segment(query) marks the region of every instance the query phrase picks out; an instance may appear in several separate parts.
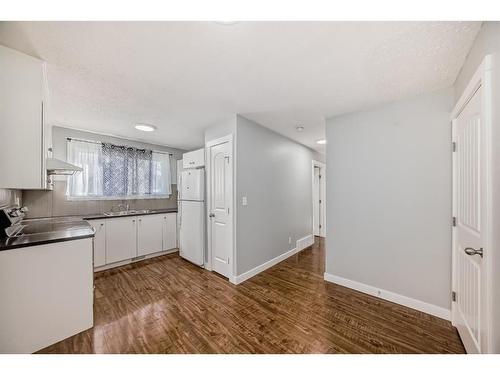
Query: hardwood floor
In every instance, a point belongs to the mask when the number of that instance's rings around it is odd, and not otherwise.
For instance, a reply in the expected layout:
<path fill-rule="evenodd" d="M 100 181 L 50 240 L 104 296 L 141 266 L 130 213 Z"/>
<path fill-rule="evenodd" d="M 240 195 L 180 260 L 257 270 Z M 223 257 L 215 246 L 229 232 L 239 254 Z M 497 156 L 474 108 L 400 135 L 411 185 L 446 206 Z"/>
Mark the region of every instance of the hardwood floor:
<path fill-rule="evenodd" d="M 191 264 L 174 254 L 164 256 L 100 273 L 96 276 L 95 311 L 95 324 L 93 328 L 44 349 L 39 353 L 464 353 L 464 349 L 456 331 L 449 322 L 402 306 L 381 300 L 323 280 L 324 264 L 324 241 L 318 238 L 314 245 L 236 287 L 214 273 L 206 271 Z"/>

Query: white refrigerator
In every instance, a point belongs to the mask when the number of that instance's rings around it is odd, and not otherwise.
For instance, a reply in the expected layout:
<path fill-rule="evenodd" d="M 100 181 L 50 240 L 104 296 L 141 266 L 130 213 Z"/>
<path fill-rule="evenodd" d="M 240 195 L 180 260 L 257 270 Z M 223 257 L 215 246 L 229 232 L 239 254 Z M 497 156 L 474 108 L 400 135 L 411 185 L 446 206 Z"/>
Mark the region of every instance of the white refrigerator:
<path fill-rule="evenodd" d="M 181 172 L 178 184 L 179 193 L 178 200 L 178 210 L 180 215 L 179 222 L 179 248 L 180 256 L 193 263 L 199 266 L 203 266 L 204 262 L 205 246 L 205 188 L 204 183 L 205 179 L 204 172 L 204 168 L 198 169 L 186 169 Z"/>

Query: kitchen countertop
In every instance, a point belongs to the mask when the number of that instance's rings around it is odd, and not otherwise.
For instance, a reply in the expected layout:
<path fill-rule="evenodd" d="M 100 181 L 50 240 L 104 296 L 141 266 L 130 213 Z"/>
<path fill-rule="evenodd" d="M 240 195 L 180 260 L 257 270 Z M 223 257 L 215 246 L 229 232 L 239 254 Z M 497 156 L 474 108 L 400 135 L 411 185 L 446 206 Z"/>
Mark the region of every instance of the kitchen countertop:
<path fill-rule="evenodd" d="M 109 216 L 104 214 L 98 214 L 85 216 L 84 215 L 83 220 L 109 219 L 122 217 L 135 216 L 139 216 L 156 214 L 171 213 L 177 213 L 179 209 L 175 208 L 171 208 L 169 209 L 156 209 L 148 210 L 148 212 L 131 212 L 126 214 L 114 215 Z"/>
<path fill-rule="evenodd" d="M 21 224 L 25 226 L 22 232 L 24 234 L 14 237 L 0 238 L 0 251 L 30 246 L 41 245 L 51 243 L 68 241 L 94 237 L 95 232 L 91 225 L 83 220 L 74 218 L 51 218 L 23 220 Z"/>
<path fill-rule="evenodd" d="M 22 231 L 23 234 L 15 237 L 0 238 L 0 251 L 30 246 L 40 245 L 57 242 L 61 242 L 94 237 L 95 232 L 92 226 L 85 220 L 108 219 L 131 216 L 138 216 L 178 212 L 177 208 L 169 209 L 155 209 L 144 212 L 133 212 L 125 214 L 113 216 L 107 216 L 102 213 L 85 216 L 62 217 L 52 218 L 28 219 L 21 222 L 25 226 Z"/>

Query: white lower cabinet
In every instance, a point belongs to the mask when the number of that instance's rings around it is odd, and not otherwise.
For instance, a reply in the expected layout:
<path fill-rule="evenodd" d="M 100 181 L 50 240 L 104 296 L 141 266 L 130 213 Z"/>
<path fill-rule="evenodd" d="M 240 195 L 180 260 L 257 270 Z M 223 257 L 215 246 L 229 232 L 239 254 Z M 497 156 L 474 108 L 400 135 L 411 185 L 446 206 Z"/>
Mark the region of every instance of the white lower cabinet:
<path fill-rule="evenodd" d="M 156 214 L 127 217 L 116 217 L 103 219 L 89 220 L 89 222 L 94 228 L 96 233 L 94 239 L 94 267 L 100 270 L 113 267 L 124 264 L 124 261 L 131 261 L 135 258 L 157 253 L 177 248 L 177 214 L 175 213 Z"/>
<path fill-rule="evenodd" d="M 133 258 L 137 256 L 137 231 L 136 227 L 137 217 L 122 217 L 118 218 L 106 219 L 106 264 L 117 262 Z"/>
<path fill-rule="evenodd" d="M 83 239 L 32 246 L 19 249 L 0 251 L 0 353 L 32 353 L 92 327 L 93 323 L 93 295 L 92 238 Z"/>
<path fill-rule="evenodd" d="M 98 267 L 102 266 L 106 264 L 106 220 L 93 220 L 89 222 L 95 230 L 95 235 L 93 243 L 93 251 L 94 251 L 93 255 L 94 267 Z"/>
<path fill-rule="evenodd" d="M 162 251 L 162 237 L 163 219 L 164 215 L 146 215 L 138 217 L 137 234 L 137 255 L 140 256 L 146 255 L 157 252 Z"/>
<path fill-rule="evenodd" d="M 162 234 L 163 250 L 169 250 L 177 247 L 177 217 L 176 213 L 168 213 L 162 215 L 163 224 L 162 229 Z"/>

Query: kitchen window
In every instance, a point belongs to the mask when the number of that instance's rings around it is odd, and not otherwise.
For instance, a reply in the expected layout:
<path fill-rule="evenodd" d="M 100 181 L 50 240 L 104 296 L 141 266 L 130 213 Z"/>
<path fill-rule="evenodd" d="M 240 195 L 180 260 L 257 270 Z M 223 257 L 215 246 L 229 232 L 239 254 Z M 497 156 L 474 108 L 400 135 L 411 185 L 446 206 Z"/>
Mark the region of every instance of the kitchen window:
<path fill-rule="evenodd" d="M 109 143 L 80 140 L 67 138 L 67 162 L 82 167 L 83 171 L 68 177 L 66 196 L 70 199 L 103 200 L 110 199 L 130 199 L 169 198 L 171 190 L 170 154 L 151 150 L 113 144 Z"/>

